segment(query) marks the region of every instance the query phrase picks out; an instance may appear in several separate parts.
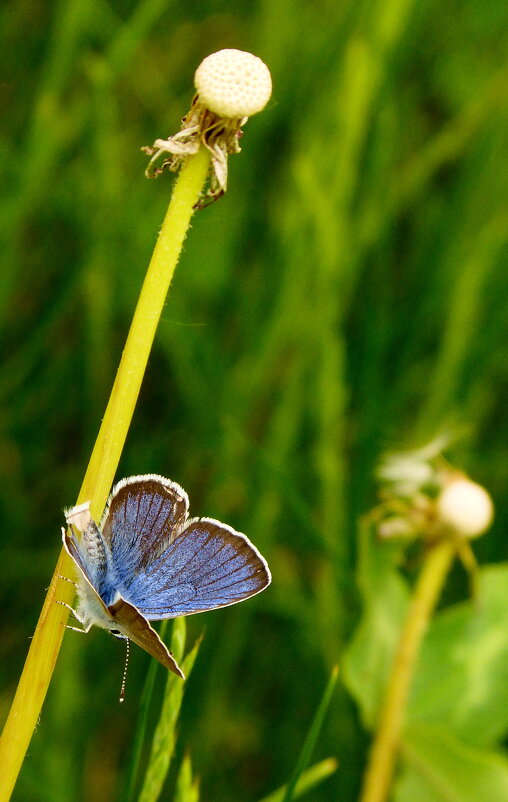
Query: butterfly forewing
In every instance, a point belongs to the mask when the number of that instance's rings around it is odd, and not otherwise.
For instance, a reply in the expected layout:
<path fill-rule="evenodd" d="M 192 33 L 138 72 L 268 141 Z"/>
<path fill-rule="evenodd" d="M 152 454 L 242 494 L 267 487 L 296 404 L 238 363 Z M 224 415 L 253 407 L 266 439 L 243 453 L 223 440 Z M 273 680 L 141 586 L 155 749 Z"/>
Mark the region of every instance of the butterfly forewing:
<path fill-rule="evenodd" d="M 270 582 L 270 572 L 264 559 L 244 535 L 213 519 L 201 518 L 191 520 L 158 558 L 131 580 L 126 589 L 126 597 L 145 617 L 154 620 L 206 611 L 241 601 L 263 590 Z"/>
<path fill-rule="evenodd" d="M 122 584 L 141 571 L 159 555 L 173 539 L 186 520 L 188 512 L 188 497 L 184 490 L 177 484 L 157 475 L 148 475 L 128 478 L 120 482 L 114 487 L 102 520 L 102 532 L 104 539 L 110 546 L 113 564 L 119 580 Z"/>

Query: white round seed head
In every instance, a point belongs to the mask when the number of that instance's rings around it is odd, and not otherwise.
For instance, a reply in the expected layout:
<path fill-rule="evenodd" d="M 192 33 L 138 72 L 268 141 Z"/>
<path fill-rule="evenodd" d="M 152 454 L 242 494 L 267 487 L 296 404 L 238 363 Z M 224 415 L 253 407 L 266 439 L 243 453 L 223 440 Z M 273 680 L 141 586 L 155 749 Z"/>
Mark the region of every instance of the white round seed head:
<path fill-rule="evenodd" d="M 465 478 L 456 478 L 446 485 L 437 499 L 437 509 L 440 520 L 460 534 L 466 537 L 472 538 L 480 535 L 490 526 L 493 516 L 493 504 L 490 496 L 482 486 Z"/>
<path fill-rule="evenodd" d="M 211 111 L 223 117 L 232 118 L 248 117 L 262 110 L 270 98 L 272 88 L 270 72 L 262 60 L 250 53 L 235 49 L 224 49 L 207 56 L 195 72 L 195 86 L 201 102 Z"/>

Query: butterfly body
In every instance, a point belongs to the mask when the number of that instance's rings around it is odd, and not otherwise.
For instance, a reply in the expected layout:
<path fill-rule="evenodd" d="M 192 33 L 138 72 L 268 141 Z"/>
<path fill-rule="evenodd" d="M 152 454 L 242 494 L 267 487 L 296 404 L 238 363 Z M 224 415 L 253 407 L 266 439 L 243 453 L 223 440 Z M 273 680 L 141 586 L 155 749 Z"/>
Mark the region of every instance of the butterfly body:
<path fill-rule="evenodd" d="M 79 605 L 76 614 L 87 632 L 94 624 L 135 642 L 179 676 L 184 676 L 175 661 L 149 622 L 218 608 L 239 602 L 263 590 L 272 580 L 265 560 L 245 535 L 212 518 L 188 518 L 188 496 L 178 484 L 156 474 L 125 478 L 114 487 L 99 526 L 92 519 L 85 504 L 66 512 L 69 531 L 63 531 L 64 546 L 80 571 L 78 582 Z"/>

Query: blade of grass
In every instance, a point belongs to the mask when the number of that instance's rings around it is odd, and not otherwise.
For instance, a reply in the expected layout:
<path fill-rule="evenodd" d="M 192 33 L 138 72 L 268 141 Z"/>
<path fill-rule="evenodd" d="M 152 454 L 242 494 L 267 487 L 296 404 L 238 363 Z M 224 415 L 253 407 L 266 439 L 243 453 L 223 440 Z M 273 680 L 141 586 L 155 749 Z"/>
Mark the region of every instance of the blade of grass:
<path fill-rule="evenodd" d="M 149 761 L 139 798 L 139 802 L 156 802 L 162 790 L 172 758 L 176 739 L 176 727 L 185 688 L 185 683 L 173 674 L 168 673 L 168 677 L 160 717 L 154 733 Z M 187 678 L 191 672 L 202 640 L 198 640 L 185 659 L 181 662 L 181 656 L 184 650 L 186 625 L 184 618 L 175 619 L 171 645 L 171 649 Z"/>
<path fill-rule="evenodd" d="M 175 791 L 174 802 L 199 802 L 199 783 L 197 779 L 193 777 L 190 755 L 186 753 L 181 764 L 176 783 Z"/>
<path fill-rule="evenodd" d="M 306 793 L 333 774 L 337 770 L 338 764 L 335 758 L 327 758 L 304 771 L 300 776 L 296 784 L 293 794 L 293 798 L 298 798 Z M 283 786 L 262 799 L 260 802 L 283 802 L 287 786 Z"/>
<path fill-rule="evenodd" d="M 338 668 L 336 665 L 332 671 L 330 679 L 326 687 L 299 757 L 292 777 L 286 787 L 285 793 L 282 798 L 282 802 L 291 802 L 295 795 L 296 787 L 300 778 L 307 766 L 320 731 L 338 678 Z"/>
<path fill-rule="evenodd" d="M 133 802 L 135 791 L 139 774 L 143 747 L 145 743 L 148 724 L 148 717 L 157 673 L 159 665 L 157 661 L 151 660 L 149 666 L 141 696 L 139 716 L 135 732 L 132 754 L 129 764 L 129 768 L 123 797 L 126 802 Z M 167 628 L 168 620 L 164 620 L 159 630 L 159 636 L 165 641 L 164 635 Z"/>

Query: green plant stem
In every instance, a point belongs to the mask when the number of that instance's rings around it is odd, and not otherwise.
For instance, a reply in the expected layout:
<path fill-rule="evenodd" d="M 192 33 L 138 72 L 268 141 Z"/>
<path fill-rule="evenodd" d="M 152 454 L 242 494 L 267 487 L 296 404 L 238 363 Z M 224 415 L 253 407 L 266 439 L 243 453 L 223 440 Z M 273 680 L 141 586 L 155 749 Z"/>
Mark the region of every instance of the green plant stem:
<path fill-rule="evenodd" d="M 439 542 L 428 551 L 411 601 L 396 653 L 379 722 L 378 729 L 374 739 L 365 776 L 360 802 L 384 802 L 387 798 L 390 788 L 411 683 L 420 647 L 446 578 L 456 552 L 453 543 L 444 540 Z"/>
<path fill-rule="evenodd" d="M 178 176 L 167 212 L 144 282 L 110 397 L 78 498 L 77 503 L 90 500 L 92 516 L 98 520 L 103 509 L 113 481 L 132 417 L 160 316 L 196 203 L 208 174 L 209 156 L 202 148 L 196 155 L 189 157 Z M 74 565 L 69 556 L 62 550 L 37 626 L 12 706 L 0 739 L 0 802 L 9 800 L 42 707 L 59 651 L 68 615 L 67 608 L 53 602 L 59 600 L 71 605 L 74 593 L 73 585 L 59 578 L 74 576 Z"/>

